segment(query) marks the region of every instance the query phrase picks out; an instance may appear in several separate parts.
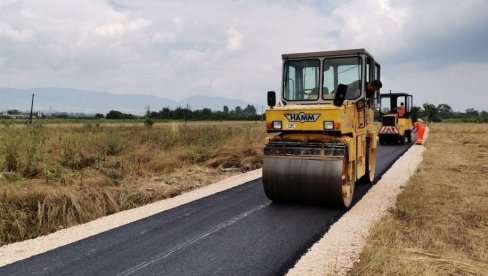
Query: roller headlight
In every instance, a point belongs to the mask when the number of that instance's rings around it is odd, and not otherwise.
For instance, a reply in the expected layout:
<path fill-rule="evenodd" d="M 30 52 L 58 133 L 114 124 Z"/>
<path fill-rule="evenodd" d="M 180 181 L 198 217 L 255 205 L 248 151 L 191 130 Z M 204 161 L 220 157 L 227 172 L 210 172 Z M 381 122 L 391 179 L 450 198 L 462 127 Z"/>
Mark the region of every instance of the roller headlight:
<path fill-rule="evenodd" d="M 324 130 L 333 130 L 334 128 L 334 122 L 332 121 L 324 121 L 323 124 Z"/>
<path fill-rule="evenodd" d="M 282 121 L 273 121 L 272 124 L 273 129 L 282 129 Z"/>

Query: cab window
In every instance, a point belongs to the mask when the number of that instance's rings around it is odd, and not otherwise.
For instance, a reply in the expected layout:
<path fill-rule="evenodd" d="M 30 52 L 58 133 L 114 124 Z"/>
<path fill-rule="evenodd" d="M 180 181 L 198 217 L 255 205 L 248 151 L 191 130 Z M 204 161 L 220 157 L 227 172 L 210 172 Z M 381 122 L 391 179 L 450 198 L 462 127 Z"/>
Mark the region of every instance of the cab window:
<path fill-rule="evenodd" d="M 344 84 L 348 86 L 346 97 L 348 99 L 357 99 L 361 94 L 361 69 L 362 65 L 360 57 L 350 57 L 348 58 L 333 58 L 324 60 L 323 69 L 324 88 L 323 99 L 328 100 L 333 100 L 334 98 L 336 89 L 339 84 Z"/>
<path fill-rule="evenodd" d="M 284 78 L 283 91 L 284 99 L 290 101 L 313 101 L 319 99 L 320 67 L 320 61 L 317 59 L 310 59 L 312 60 L 289 61 L 285 62 L 284 69 Z"/>

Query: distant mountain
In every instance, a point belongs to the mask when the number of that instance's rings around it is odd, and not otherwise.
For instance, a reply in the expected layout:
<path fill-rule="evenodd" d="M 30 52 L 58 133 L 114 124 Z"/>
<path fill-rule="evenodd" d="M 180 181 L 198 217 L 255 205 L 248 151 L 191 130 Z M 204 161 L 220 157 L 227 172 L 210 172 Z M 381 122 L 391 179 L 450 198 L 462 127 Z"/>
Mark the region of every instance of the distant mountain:
<path fill-rule="evenodd" d="M 222 111 L 225 104 L 230 110 L 235 109 L 236 106 L 240 106 L 244 109 L 247 105 L 254 105 L 257 111 L 258 105 L 241 100 L 237 99 L 231 99 L 219 97 L 205 96 L 200 95 L 196 96 L 193 96 L 179 102 L 180 106 L 184 107 L 188 104 L 192 110 L 202 109 L 205 108 L 209 108 L 215 111 Z"/>
<path fill-rule="evenodd" d="M 40 88 L 24 89 L 4 88 L 0 87 L 0 111 L 15 109 L 26 111 L 30 109 L 32 94 L 35 94 L 34 101 L 34 110 L 45 112 L 92 113 L 106 113 L 111 110 L 116 110 L 127 113 L 138 114 L 144 114 L 148 105 L 152 111 L 159 111 L 164 107 L 168 107 L 172 109 L 189 106 L 193 110 L 207 108 L 217 111 L 222 110 L 224 105 L 227 105 L 231 110 L 238 106 L 245 108 L 249 103 L 242 100 L 205 96 L 196 96 L 190 97 L 181 101 L 176 101 L 169 99 L 150 95 L 136 94 L 129 95 L 108 93 L 65 88 Z M 257 108 L 257 104 L 253 105 Z"/>

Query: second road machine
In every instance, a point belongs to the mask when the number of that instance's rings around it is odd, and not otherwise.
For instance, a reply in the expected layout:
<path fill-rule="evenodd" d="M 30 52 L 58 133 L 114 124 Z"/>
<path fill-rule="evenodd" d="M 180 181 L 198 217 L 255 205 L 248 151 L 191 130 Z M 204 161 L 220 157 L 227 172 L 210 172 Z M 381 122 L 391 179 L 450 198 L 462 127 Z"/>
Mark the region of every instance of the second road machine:
<path fill-rule="evenodd" d="M 412 130 L 413 128 L 411 116 L 411 112 L 413 97 L 412 95 L 405 93 L 393 93 L 380 94 L 380 108 L 382 125 L 379 130 L 379 144 L 404 144 L 406 139 L 408 143 L 412 143 Z"/>

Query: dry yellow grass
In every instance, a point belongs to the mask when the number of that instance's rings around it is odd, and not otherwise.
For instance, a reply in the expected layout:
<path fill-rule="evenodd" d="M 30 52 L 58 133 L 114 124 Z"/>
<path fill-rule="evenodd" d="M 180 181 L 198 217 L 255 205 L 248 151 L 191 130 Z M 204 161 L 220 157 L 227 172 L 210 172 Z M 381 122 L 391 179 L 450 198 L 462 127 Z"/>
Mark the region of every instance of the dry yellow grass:
<path fill-rule="evenodd" d="M 488 275 L 488 124 L 447 124 L 432 124 L 423 163 L 420 169 L 399 197 L 395 208 L 378 224 L 373 228 L 359 263 L 354 266 L 351 275 Z"/>
<path fill-rule="evenodd" d="M 88 125 L 77 127 L 58 125 L 54 127 L 36 126 L 18 128 L 4 127 L 0 133 L 0 245 L 36 237 L 73 225 L 86 222 L 112 213 L 142 205 L 216 182 L 230 175 L 260 167 L 265 133 L 263 124 L 259 122 L 201 122 L 197 123 L 166 123 L 150 128 L 141 125 L 118 125 L 104 126 Z"/>

